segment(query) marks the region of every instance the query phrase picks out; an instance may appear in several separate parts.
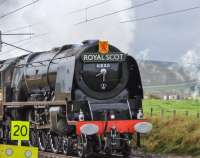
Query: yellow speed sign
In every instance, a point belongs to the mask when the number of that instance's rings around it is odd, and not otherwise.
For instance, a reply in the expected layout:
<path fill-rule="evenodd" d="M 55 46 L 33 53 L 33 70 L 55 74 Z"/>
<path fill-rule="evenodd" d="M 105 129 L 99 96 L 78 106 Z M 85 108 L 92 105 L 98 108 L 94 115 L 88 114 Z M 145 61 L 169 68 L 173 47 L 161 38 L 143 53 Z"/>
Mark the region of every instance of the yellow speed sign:
<path fill-rule="evenodd" d="M 24 147 L 20 146 L 8 145 L 1 145 L 0 143 L 0 158 L 38 158 L 38 148 L 32 147 Z"/>
<path fill-rule="evenodd" d="M 30 122 L 26 121 L 11 121 L 11 140 L 29 140 L 30 124 Z"/>

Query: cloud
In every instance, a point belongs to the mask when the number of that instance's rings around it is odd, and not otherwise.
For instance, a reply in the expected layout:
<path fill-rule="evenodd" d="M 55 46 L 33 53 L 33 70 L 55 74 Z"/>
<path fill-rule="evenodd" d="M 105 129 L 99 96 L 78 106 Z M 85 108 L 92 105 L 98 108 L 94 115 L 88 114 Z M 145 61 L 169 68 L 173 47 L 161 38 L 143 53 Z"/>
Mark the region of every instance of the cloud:
<path fill-rule="evenodd" d="M 37 23 L 38 24 L 28 29 L 23 30 L 26 31 L 33 32 L 37 34 L 48 33 L 48 35 L 35 39 L 29 42 L 27 46 L 22 46 L 31 50 L 38 51 L 47 50 L 57 46 L 74 43 L 81 43 L 81 41 L 89 39 L 100 39 L 109 40 L 110 43 L 116 46 L 127 53 L 130 51 L 134 41 L 135 24 L 130 23 L 128 24 L 120 24 L 119 21 L 126 19 L 134 15 L 134 10 L 130 10 L 129 12 L 125 12 L 100 19 L 80 25 L 73 25 L 76 23 L 81 21 L 85 19 L 85 12 L 81 12 L 70 15 L 66 15 L 71 11 L 78 9 L 83 8 L 87 6 L 102 1 L 98 0 L 78 0 L 74 1 L 70 0 L 61 0 L 57 1 L 51 0 L 41 0 L 36 4 L 23 10 L 15 15 L 9 17 L 5 20 L 5 24 L 4 31 L 8 28 L 13 28 L 24 25 Z M 114 0 L 107 3 L 88 10 L 87 14 L 88 18 L 93 18 L 99 16 L 118 10 L 131 6 L 132 2 L 129 0 Z M 23 0 L 18 4 L 14 2 L 12 8 L 22 6 L 28 2 Z M 11 52 L 9 56 L 10 57 L 25 53 L 20 51 L 15 50 L 12 54 Z M 4 54 L 0 58 L 7 58 L 8 56 Z M 12 38 L 12 41 L 15 41 L 20 38 Z M 7 38 L 5 39 L 11 41 L 11 40 Z M 8 50 L 6 48 L 4 51 Z"/>

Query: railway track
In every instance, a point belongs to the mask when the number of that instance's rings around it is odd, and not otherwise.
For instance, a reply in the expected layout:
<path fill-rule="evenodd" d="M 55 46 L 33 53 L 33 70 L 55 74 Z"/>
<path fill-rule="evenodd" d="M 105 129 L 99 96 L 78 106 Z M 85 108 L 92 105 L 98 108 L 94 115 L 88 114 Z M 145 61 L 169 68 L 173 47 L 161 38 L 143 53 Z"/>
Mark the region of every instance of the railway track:
<path fill-rule="evenodd" d="M 40 150 L 39 154 L 39 158 L 77 158 L 79 157 L 72 156 L 68 156 L 60 154 L 56 154 L 48 152 L 41 152 Z M 154 158 L 150 156 L 146 156 L 140 153 L 140 154 L 135 155 L 137 154 L 134 154 L 129 157 L 130 158 Z M 95 155 L 96 158 L 110 158 L 109 156 L 101 155 Z M 120 156 L 116 156 L 114 157 L 114 156 L 112 158 L 123 158 Z M 159 158 L 161 158 L 160 156 Z"/>
<path fill-rule="evenodd" d="M 56 154 L 48 152 L 41 152 L 40 150 L 39 154 L 39 158 L 78 158 L 73 156 L 69 156 L 58 154 Z"/>

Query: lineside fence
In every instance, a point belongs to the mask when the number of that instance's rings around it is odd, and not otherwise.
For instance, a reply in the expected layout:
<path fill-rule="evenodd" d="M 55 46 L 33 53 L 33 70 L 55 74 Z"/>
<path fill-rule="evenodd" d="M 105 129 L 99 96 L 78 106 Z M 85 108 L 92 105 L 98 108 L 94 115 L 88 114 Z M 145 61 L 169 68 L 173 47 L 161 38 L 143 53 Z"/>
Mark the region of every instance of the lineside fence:
<path fill-rule="evenodd" d="M 168 118 L 176 118 L 181 116 L 182 117 L 195 118 L 200 119 L 200 114 L 199 110 L 198 112 L 186 110 L 179 110 L 175 109 L 173 110 L 159 109 L 151 107 L 151 108 L 146 109 L 144 110 L 145 116 L 152 117 L 157 116 L 155 117 Z"/>

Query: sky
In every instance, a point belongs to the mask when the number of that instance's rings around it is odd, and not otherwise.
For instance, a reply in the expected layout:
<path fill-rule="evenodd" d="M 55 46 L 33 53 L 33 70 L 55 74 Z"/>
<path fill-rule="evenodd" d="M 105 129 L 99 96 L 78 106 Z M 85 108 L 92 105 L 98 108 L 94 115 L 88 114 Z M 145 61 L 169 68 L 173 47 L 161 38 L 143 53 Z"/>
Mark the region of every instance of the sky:
<path fill-rule="evenodd" d="M 200 6 L 199 0 L 159 0 L 151 4 L 143 6 L 90 22 L 79 25 L 75 25 L 78 21 L 86 20 L 85 11 L 69 15 L 68 13 L 74 10 L 87 7 L 89 5 L 104 1 L 105 0 L 61 0 L 57 1 L 53 0 L 41 0 L 35 4 L 2 19 L 1 16 L 34 0 L 0 0 L 0 31 L 5 32 L 20 27 L 30 25 L 28 28 L 17 31 L 10 32 L 10 33 L 25 32 L 33 32 L 36 36 L 14 36 L 3 36 L 4 41 L 17 45 L 32 51 L 39 51 L 51 49 L 51 48 L 71 43 L 79 43 L 86 39 L 105 39 L 120 48 L 121 50 L 134 56 L 146 59 L 168 61 L 179 61 L 185 59 L 186 57 L 192 59 L 200 56 L 200 19 L 200 9 L 184 13 L 142 21 L 127 23 L 120 23 L 120 21 L 137 18 L 145 17 L 167 12 L 191 7 Z M 88 9 L 87 16 L 89 19 L 139 4 L 149 1 L 150 0 L 110 0 L 109 2 L 93 8 Z M 28 53 L 4 45 L 2 53 L 0 51 L 0 60 Z M 31 39 L 21 42 L 16 42 L 27 38 Z"/>
<path fill-rule="evenodd" d="M 144 55 L 146 59 L 160 60 L 165 61 L 179 61 L 187 54 L 191 54 L 191 50 L 195 49 L 195 51 L 199 56 L 200 34 L 200 9 L 198 10 L 194 10 L 186 13 L 182 13 L 174 15 L 152 19 L 145 21 L 141 21 L 136 23 L 136 31 L 134 45 L 134 51 L 138 53 L 139 52 Z M 136 17 L 146 17 L 157 14 L 172 11 L 198 6 L 200 6 L 200 0 L 159 0 L 153 4 L 145 7 L 136 9 L 135 11 Z"/>
<path fill-rule="evenodd" d="M 26 43 L 16 43 L 16 41 L 22 40 L 25 38 L 31 38 L 29 37 L 12 37 L 4 36 L 3 40 L 33 51 L 49 50 L 53 48 L 67 44 L 79 44 L 83 41 L 89 39 L 94 40 L 98 39 L 103 40 L 108 40 L 111 44 L 115 45 L 119 48 L 125 52 L 129 52 L 130 46 L 134 41 L 134 36 L 135 24 L 127 24 L 123 25 L 119 24 L 120 21 L 134 15 L 134 10 L 111 16 L 103 18 L 93 22 L 85 23 L 80 25 L 76 25 L 77 23 L 86 19 L 85 11 L 79 12 L 75 14 L 69 14 L 69 12 L 79 9 L 84 8 L 90 5 L 104 1 L 106 0 L 61 0 L 57 1 L 53 0 L 40 0 L 40 1 L 16 13 L 2 19 L 0 15 L 0 27 L 2 32 L 26 25 L 32 25 L 29 29 L 20 30 L 20 32 L 33 32 L 39 38 L 33 38 L 36 36 L 32 36 L 32 40 L 26 41 Z M 87 18 L 89 19 L 113 12 L 121 9 L 126 8 L 132 5 L 132 1 L 128 0 L 116 0 L 111 0 L 106 3 L 89 9 L 87 11 Z M 33 1 L 29 0 L 7 0 L 1 7 L 0 14 L 4 15 L 9 12 L 26 4 Z M 4 49 L 0 55 L 0 58 L 3 59 L 14 56 L 21 55 L 25 52 L 14 49 L 13 51 L 9 51 L 13 49 L 7 46 L 2 48 Z M 45 34 L 44 36 L 40 36 L 41 34 Z M 0 0 L 1 3 L 4 0 Z"/>

